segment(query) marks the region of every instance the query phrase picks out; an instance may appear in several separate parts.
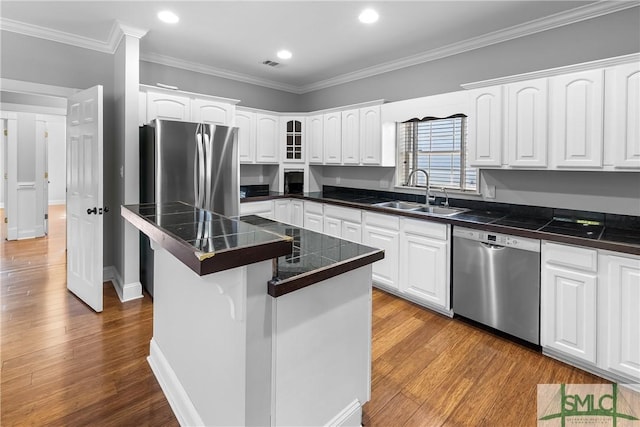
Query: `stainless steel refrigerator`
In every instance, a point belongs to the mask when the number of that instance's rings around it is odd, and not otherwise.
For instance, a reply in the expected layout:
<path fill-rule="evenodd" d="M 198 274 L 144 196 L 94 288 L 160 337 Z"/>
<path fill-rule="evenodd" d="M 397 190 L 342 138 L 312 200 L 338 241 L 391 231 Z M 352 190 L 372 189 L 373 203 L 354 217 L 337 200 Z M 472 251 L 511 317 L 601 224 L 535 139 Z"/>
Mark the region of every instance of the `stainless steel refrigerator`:
<path fill-rule="evenodd" d="M 162 203 L 180 201 L 227 216 L 239 216 L 239 165 L 237 135 L 237 128 L 219 125 L 158 119 L 140 128 L 140 203 Z M 148 237 L 141 233 L 140 242 L 140 280 L 147 292 L 153 297 L 153 252 L 150 248 Z"/>

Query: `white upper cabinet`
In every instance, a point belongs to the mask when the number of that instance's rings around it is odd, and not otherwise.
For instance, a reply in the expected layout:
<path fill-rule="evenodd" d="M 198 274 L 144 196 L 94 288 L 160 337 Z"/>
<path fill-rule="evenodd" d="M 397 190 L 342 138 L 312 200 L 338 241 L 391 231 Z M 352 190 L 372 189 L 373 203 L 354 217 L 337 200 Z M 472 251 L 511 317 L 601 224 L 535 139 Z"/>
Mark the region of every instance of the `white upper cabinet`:
<path fill-rule="evenodd" d="M 147 104 L 146 115 L 147 113 L 147 123 L 156 118 L 163 119 L 169 119 L 185 121 L 190 121 L 191 117 L 190 108 L 191 101 L 189 97 L 185 95 L 171 94 L 167 94 L 159 92 L 148 91 L 146 96 Z"/>
<path fill-rule="evenodd" d="M 279 158 L 278 153 L 280 145 L 278 144 L 279 138 L 279 116 L 261 113 L 256 113 L 256 124 L 257 128 L 256 135 L 256 163 L 279 163 Z"/>
<path fill-rule="evenodd" d="M 256 153 L 256 113 L 251 111 L 246 111 L 238 109 L 235 114 L 235 124 L 238 128 L 238 147 L 239 159 L 241 163 L 255 163 Z"/>
<path fill-rule="evenodd" d="M 554 167 L 561 168 L 601 168 L 603 163 L 603 116 L 604 94 L 604 73 L 602 69 L 587 71 L 557 76 L 550 79 L 550 145 L 553 149 L 552 158 Z"/>
<path fill-rule="evenodd" d="M 640 169 L 640 63 L 635 62 L 608 68 L 605 72 L 606 79 L 605 92 L 606 107 L 605 112 L 605 147 L 612 147 L 612 163 L 615 168 L 626 169 Z"/>
<path fill-rule="evenodd" d="M 191 100 L 191 115 L 192 121 L 204 123 L 224 125 L 230 125 L 233 121 L 235 110 L 235 105 L 211 100 L 196 98 Z"/>
<path fill-rule="evenodd" d="M 342 156 L 342 115 L 339 111 L 337 112 L 327 113 L 323 115 L 323 139 L 324 159 L 324 163 L 329 164 L 342 164 L 341 154 Z"/>
<path fill-rule="evenodd" d="M 503 86 L 495 86 L 470 91 L 470 114 L 468 120 L 468 143 L 471 167 L 498 167 L 502 166 L 503 130 Z"/>
<path fill-rule="evenodd" d="M 282 148 L 282 153 L 281 157 L 283 162 L 292 163 L 305 163 L 305 158 L 304 154 L 306 127 L 305 117 L 299 116 L 286 116 L 280 118 L 280 131 L 281 135 L 280 139 Z"/>
<path fill-rule="evenodd" d="M 382 129 L 381 128 L 381 109 L 380 105 L 361 108 L 359 112 L 360 116 L 360 156 L 362 165 L 387 165 L 388 162 L 383 162 Z M 391 163 L 395 164 L 395 144 L 392 144 Z"/>
<path fill-rule="evenodd" d="M 323 143 L 323 115 L 315 115 L 307 117 L 307 124 L 306 128 L 307 136 L 306 140 L 308 155 L 308 160 L 310 164 L 322 164 L 324 160 Z"/>
<path fill-rule="evenodd" d="M 341 135 L 342 157 L 342 164 L 360 164 L 360 109 L 353 109 L 348 110 L 342 111 L 341 124 L 342 131 Z"/>
<path fill-rule="evenodd" d="M 508 164 L 512 167 L 543 168 L 547 166 L 548 114 L 548 84 L 547 79 L 535 79 L 506 85 L 507 95 L 507 130 L 508 152 Z"/>

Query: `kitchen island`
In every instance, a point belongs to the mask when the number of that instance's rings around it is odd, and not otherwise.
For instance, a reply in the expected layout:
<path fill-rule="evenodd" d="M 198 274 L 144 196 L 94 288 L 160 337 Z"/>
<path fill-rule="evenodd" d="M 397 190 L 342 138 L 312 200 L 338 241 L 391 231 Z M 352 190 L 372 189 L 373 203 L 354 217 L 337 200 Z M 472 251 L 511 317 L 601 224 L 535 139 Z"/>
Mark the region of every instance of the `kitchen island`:
<path fill-rule="evenodd" d="M 181 425 L 360 425 L 363 405 L 370 397 L 371 343 L 371 264 L 384 256 L 380 250 L 257 217 L 228 218 L 181 203 L 122 206 L 122 216 L 151 238 L 155 254 L 154 330 L 148 361 Z"/>

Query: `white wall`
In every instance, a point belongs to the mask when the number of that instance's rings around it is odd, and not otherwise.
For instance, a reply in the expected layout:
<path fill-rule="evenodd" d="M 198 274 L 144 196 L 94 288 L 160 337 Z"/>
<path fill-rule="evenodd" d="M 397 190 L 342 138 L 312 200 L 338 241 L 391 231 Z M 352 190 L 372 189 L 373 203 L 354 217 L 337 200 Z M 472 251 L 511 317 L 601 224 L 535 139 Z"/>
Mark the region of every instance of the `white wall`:
<path fill-rule="evenodd" d="M 48 200 L 50 205 L 66 204 L 66 118 L 62 116 L 48 116 L 47 122 L 48 140 L 48 157 L 49 189 Z"/>

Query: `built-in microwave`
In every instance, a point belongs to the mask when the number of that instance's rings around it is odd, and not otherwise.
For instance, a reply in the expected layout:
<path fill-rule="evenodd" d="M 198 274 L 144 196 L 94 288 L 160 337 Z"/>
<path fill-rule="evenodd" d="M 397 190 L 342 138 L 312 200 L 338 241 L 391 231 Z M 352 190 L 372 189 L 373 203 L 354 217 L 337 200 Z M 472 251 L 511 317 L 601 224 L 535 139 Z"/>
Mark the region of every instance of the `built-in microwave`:
<path fill-rule="evenodd" d="M 304 171 L 299 169 L 284 170 L 284 194 L 303 194 L 304 182 Z"/>

